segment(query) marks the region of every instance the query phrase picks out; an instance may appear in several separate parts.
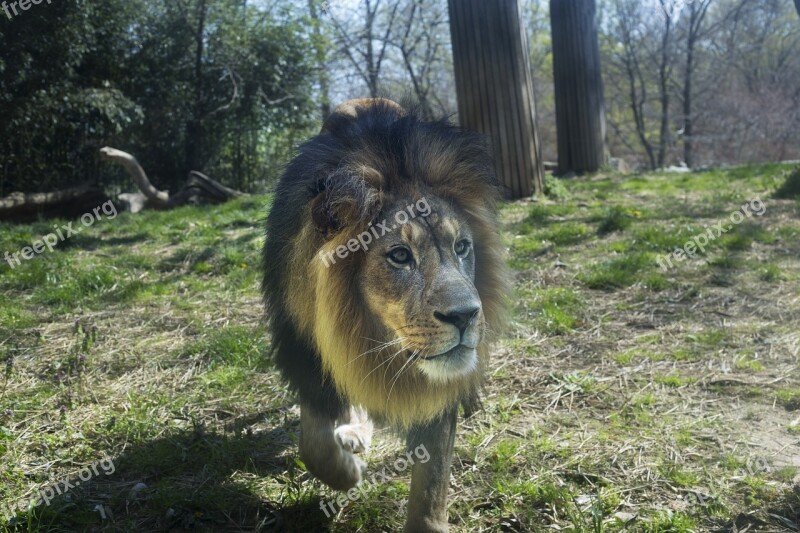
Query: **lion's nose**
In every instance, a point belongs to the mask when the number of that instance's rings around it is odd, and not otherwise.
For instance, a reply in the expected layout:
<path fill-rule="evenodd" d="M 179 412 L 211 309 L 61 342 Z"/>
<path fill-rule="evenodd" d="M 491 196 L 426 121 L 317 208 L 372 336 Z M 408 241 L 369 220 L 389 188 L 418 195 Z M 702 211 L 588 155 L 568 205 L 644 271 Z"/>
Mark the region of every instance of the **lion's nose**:
<path fill-rule="evenodd" d="M 449 310 L 445 312 L 434 311 L 434 317 L 442 322 L 456 326 L 459 330 L 462 336 L 479 312 L 480 308 L 478 305 Z"/>

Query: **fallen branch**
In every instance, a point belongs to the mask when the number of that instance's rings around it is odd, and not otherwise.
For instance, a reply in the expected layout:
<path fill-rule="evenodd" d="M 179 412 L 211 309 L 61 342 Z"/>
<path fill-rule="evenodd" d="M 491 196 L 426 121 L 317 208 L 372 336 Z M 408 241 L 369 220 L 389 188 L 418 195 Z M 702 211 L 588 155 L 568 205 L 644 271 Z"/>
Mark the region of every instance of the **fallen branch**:
<path fill-rule="evenodd" d="M 165 191 L 159 191 L 150 182 L 144 170 L 133 155 L 110 147 L 105 147 L 100 150 L 101 158 L 121 165 L 128 173 L 152 206 L 158 208 L 164 208 L 169 206 L 169 193 Z"/>
<path fill-rule="evenodd" d="M 111 147 L 105 147 L 100 150 L 101 157 L 105 160 L 114 162 L 121 165 L 133 179 L 142 194 L 132 193 L 119 196 L 129 206 L 132 212 L 136 212 L 145 207 L 152 207 L 158 209 L 170 208 L 188 204 L 222 203 L 234 198 L 245 196 L 242 192 L 231 189 L 197 171 L 191 171 L 188 179 L 184 186 L 176 193 L 172 195 L 165 191 L 160 191 L 151 184 L 144 170 L 133 155 Z"/>
<path fill-rule="evenodd" d="M 218 182 L 197 171 L 190 171 L 189 178 L 183 188 L 170 199 L 170 205 L 182 205 L 191 203 L 194 204 L 207 202 L 214 203 L 222 203 L 232 198 L 244 196 L 244 193 L 229 188 L 224 186 Z"/>
<path fill-rule="evenodd" d="M 72 218 L 88 212 L 108 201 L 108 197 L 100 187 L 85 184 L 79 186 L 57 191 L 45 193 L 27 193 L 15 192 L 6 197 L 0 199 L 0 219 L 4 220 L 23 221 L 35 220 L 38 216 Z"/>

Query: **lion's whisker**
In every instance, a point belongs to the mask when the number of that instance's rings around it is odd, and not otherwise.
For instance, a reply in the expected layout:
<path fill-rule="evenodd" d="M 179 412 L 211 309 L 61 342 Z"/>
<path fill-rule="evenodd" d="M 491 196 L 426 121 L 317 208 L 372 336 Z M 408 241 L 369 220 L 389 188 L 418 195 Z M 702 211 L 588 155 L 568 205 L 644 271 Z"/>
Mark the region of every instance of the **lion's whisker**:
<path fill-rule="evenodd" d="M 407 349 L 407 347 L 401 347 L 401 349 L 393 355 L 387 358 L 387 359 L 376 366 L 362 379 L 361 384 L 376 370 L 382 366 L 387 365 L 387 370 L 392 365 L 390 364 L 398 354 Z M 385 373 L 384 378 L 385 380 Z"/>
<path fill-rule="evenodd" d="M 389 368 L 392 366 L 390 365 L 385 369 L 383 379 L 384 385 L 386 382 L 387 375 Z M 399 355 L 402 351 L 401 349 L 401 352 L 396 353 L 390 360 L 393 362 Z M 410 345 L 405 348 L 406 350 L 412 346 Z"/>
<path fill-rule="evenodd" d="M 411 343 L 410 343 L 401 350 L 393 355 L 390 359 L 392 361 L 398 357 L 400 353 L 411 348 L 413 348 L 416 346 L 413 342 Z M 387 366 L 383 376 L 384 382 L 385 382 L 388 371 L 388 369 L 392 366 L 390 365 L 388 366 Z"/>
<path fill-rule="evenodd" d="M 361 337 L 374 342 L 380 343 L 378 345 L 363 353 L 370 353 L 374 351 L 378 351 L 386 347 L 403 341 L 407 337 L 401 337 L 388 341 L 379 341 L 365 337 Z"/>
<path fill-rule="evenodd" d="M 368 337 L 362 336 L 363 339 L 375 342 L 379 344 L 382 344 L 386 341 L 381 341 L 374 339 Z"/>
<path fill-rule="evenodd" d="M 418 351 L 415 351 L 412 355 L 403 365 L 395 376 L 392 382 L 389 393 L 387 397 L 387 407 L 390 400 L 393 389 L 396 384 L 399 380 L 402 374 L 406 369 L 411 367 L 414 361 L 414 357 Z"/>
<path fill-rule="evenodd" d="M 388 408 L 388 406 L 391 396 L 394 387 L 403 372 L 406 368 L 410 368 L 414 361 L 414 357 L 419 353 L 419 350 L 415 350 L 411 357 L 406 361 L 395 376 L 394 378 L 387 397 L 386 407 Z"/>
<path fill-rule="evenodd" d="M 382 351 L 384 349 L 402 342 L 408 338 L 406 337 L 400 337 L 400 338 L 390 341 L 366 351 L 352 359 L 347 363 L 348 366 L 360 358 L 368 354 Z"/>

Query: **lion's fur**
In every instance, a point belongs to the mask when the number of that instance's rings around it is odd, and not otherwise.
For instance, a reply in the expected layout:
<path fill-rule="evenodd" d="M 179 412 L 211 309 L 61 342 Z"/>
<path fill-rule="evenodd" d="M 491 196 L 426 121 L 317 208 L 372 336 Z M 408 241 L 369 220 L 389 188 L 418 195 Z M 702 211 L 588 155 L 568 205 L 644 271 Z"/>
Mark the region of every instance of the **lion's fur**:
<path fill-rule="evenodd" d="M 271 325 L 276 362 L 292 386 L 308 399 L 336 415 L 349 403 L 366 407 L 371 415 L 403 428 L 432 419 L 444 409 L 477 394 L 488 363 L 490 339 L 504 324 L 507 277 L 495 210 L 498 195 L 491 158 L 482 136 L 461 130 L 445 122 L 425 122 L 395 104 L 377 100 L 370 105 L 351 106 L 352 112 L 334 114 L 326 123 L 322 133 L 303 144 L 281 178 L 269 217 L 264 258 L 265 273 L 263 287 Z M 389 200 L 407 199 L 409 203 L 425 196 L 439 198 L 465 217 L 473 234 L 476 266 L 475 284 L 481 300 L 488 333 L 478 348 L 479 370 L 463 378 L 433 385 L 424 375 L 414 369 L 402 373 L 392 389 L 389 380 L 401 369 L 399 359 L 375 373 L 375 358 L 361 355 L 373 349 L 383 330 L 380 318 L 371 315 L 359 291 L 358 274 L 363 253 L 354 253 L 330 266 L 320 260 L 319 252 L 332 251 L 364 230 L 370 223 L 388 216 L 382 210 Z M 331 231 L 324 235 L 319 229 L 320 216 L 331 224 Z"/>

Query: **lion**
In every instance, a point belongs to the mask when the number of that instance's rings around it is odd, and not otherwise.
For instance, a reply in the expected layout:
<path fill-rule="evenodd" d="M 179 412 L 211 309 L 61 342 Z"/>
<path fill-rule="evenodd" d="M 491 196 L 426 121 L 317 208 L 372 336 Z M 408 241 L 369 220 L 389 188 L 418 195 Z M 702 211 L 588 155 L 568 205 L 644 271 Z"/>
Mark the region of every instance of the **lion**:
<path fill-rule="evenodd" d="M 325 122 L 320 133 L 302 145 L 279 179 L 268 218 L 263 258 L 263 290 L 272 339 L 271 351 L 279 371 L 298 396 L 301 410 L 299 452 L 309 472 L 335 490 L 353 490 L 365 474 L 367 465 L 356 454 L 369 450 L 374 420 L 405 433 L 409 449 L 425 449 L 431 460 L 413 464 L 405 531 L 448 531 L 447 496 L 459 405 L 469 411 L 477 405 L 489 358 L 489 346 L 505 323 L 508 280 L 496 213 L 499 192 L 492 159 L 484 136 L 457 128 L 445 120 L 427 121 L 387 99 L 358 99 L 341 104 Z"/>

